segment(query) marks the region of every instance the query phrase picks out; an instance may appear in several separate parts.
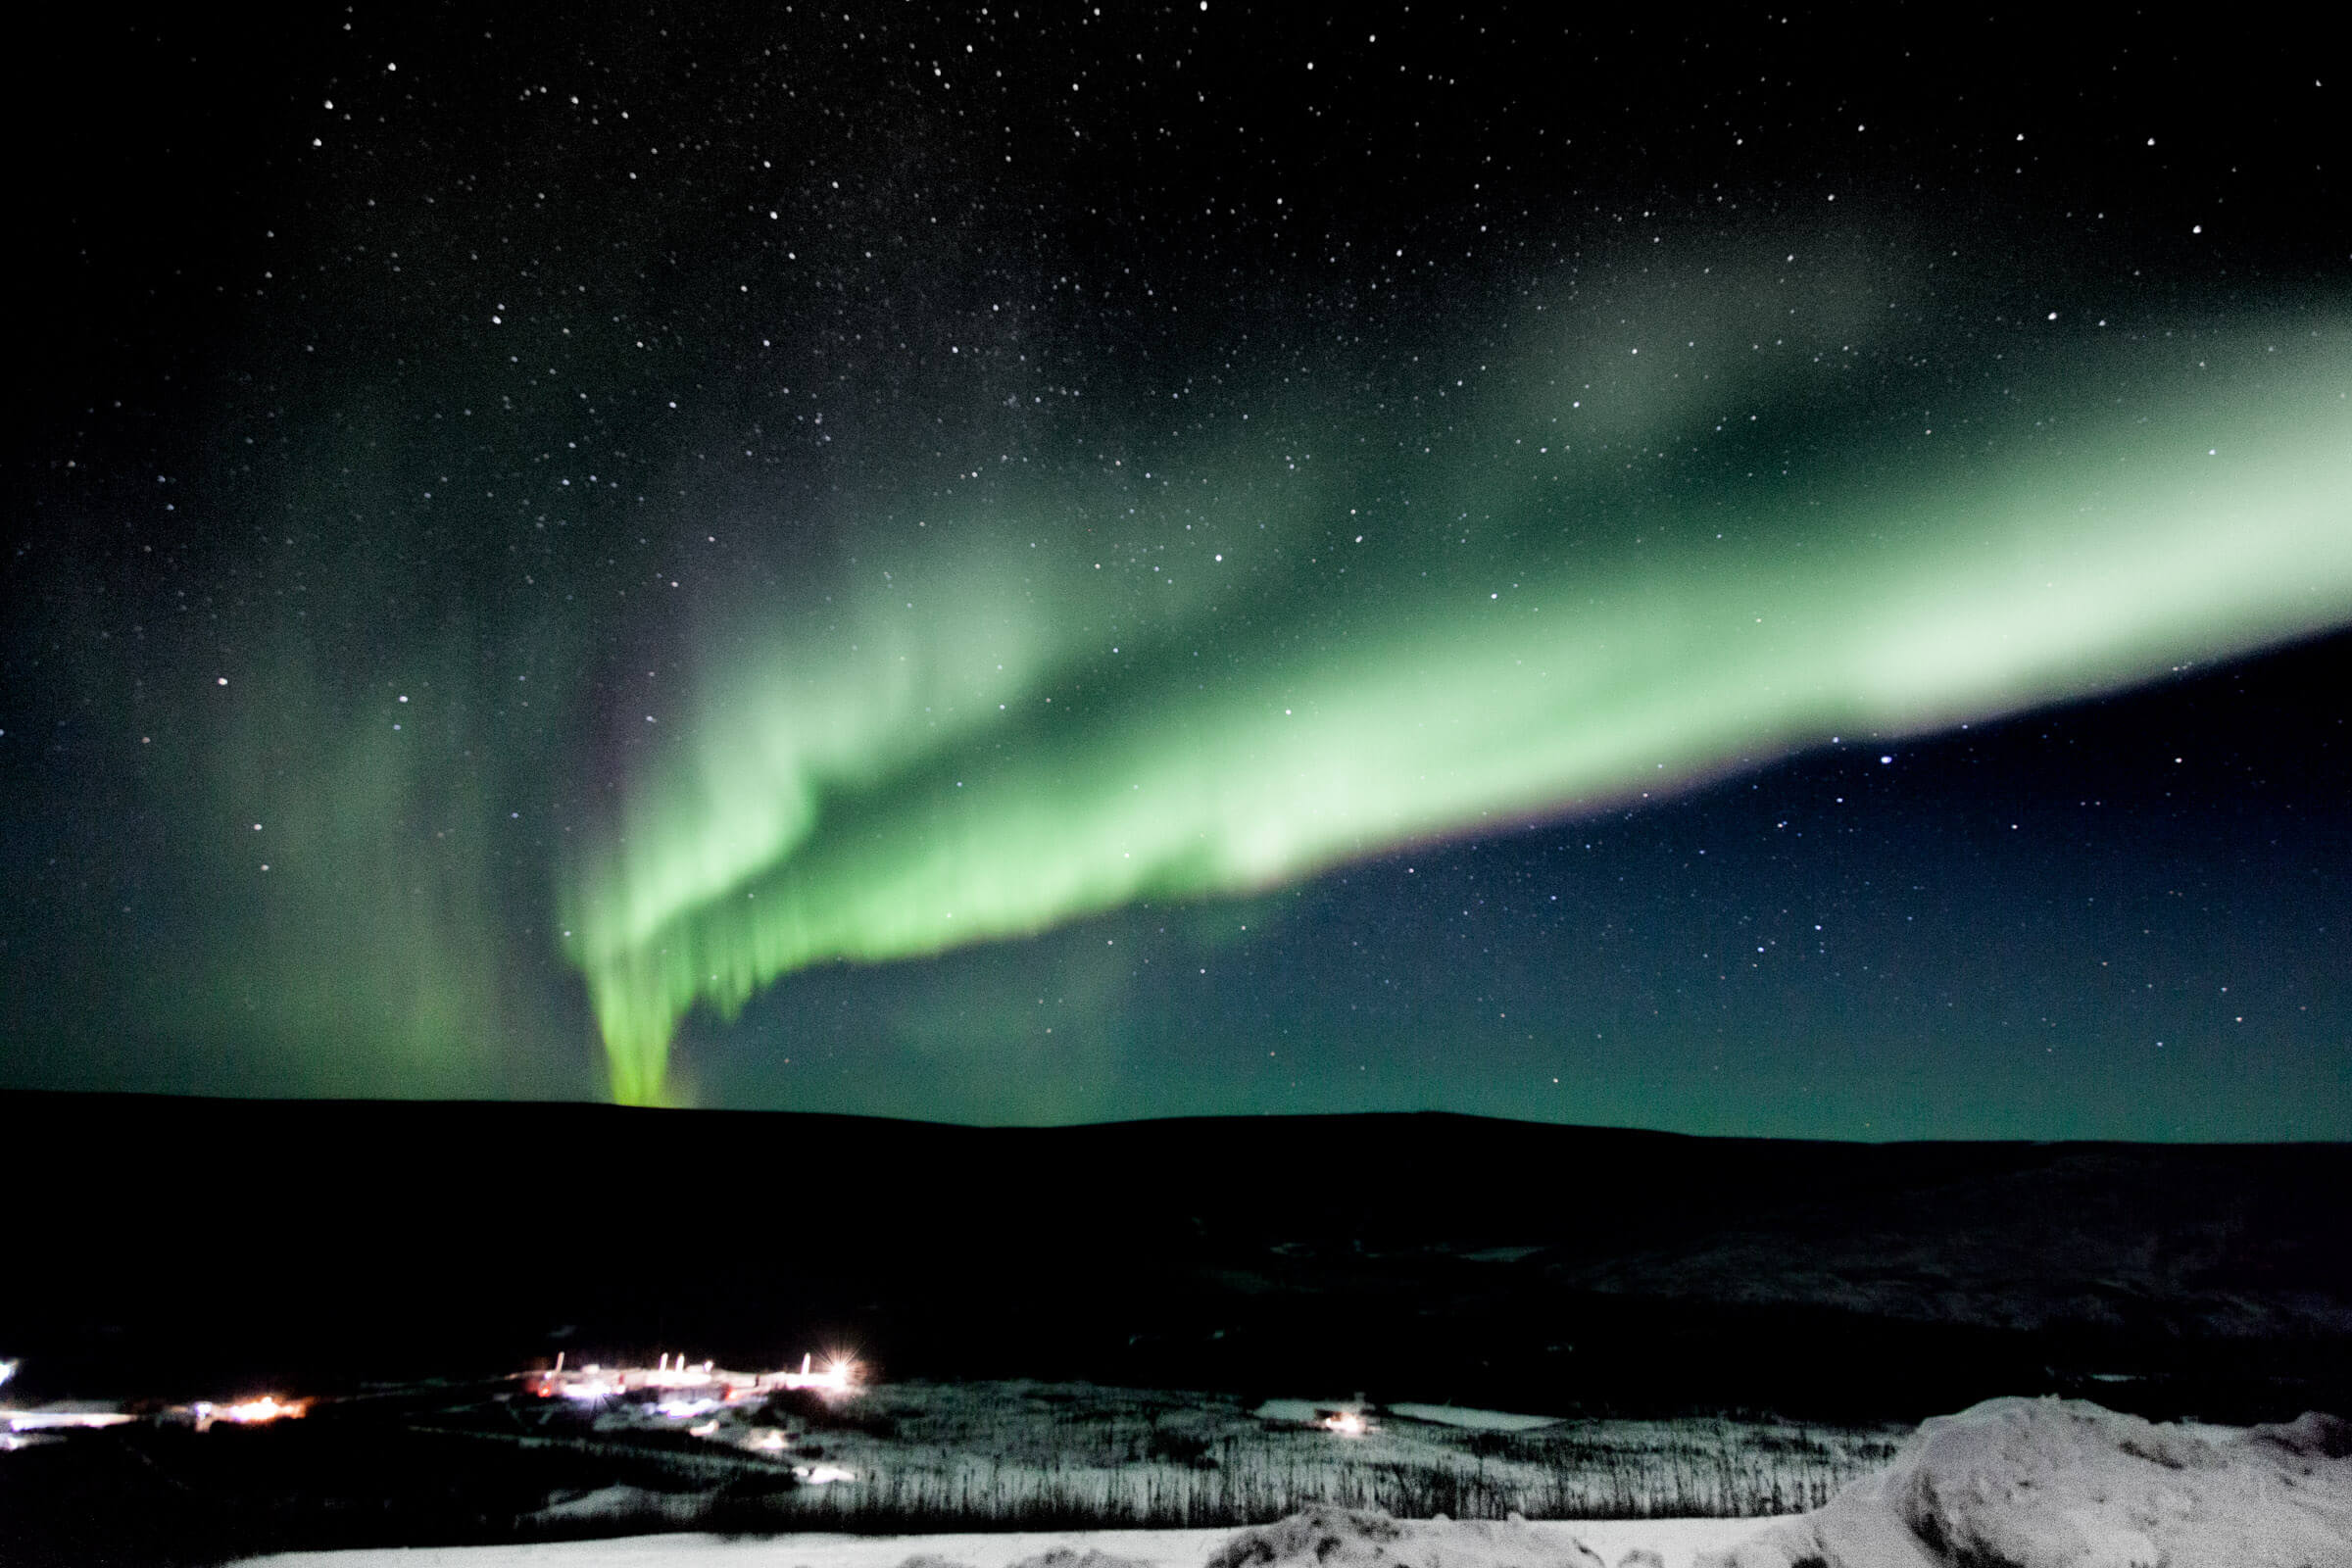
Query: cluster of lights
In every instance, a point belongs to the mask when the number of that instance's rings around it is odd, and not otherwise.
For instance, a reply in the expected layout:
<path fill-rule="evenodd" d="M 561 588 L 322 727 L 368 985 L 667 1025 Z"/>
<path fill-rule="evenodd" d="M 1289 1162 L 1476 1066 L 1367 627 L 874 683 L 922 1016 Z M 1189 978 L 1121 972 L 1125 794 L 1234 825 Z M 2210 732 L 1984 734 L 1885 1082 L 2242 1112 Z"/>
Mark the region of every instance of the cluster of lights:
<path fill-rule="evenodd" d="M 668 1388 L 704 1386 L 715 1381 L 713 1361 L 708 1360 L 690 1367 L 681 1354 L 673 1367 L 669 1355 L 663 1354 L 657 1369 L 644 1375 L 643 1383 L 649 1386 Z"/>
<path fill-rule="evenodd" d="M 306 1398 L 287 1399 L 269 1394 L 225 1403 L 202 1401 L 164 1412 L 163 1419 L 191 1419 L 200 1433 L 220 1420 L 239 1425 L 256 1425 L 306 1415 L 311 1401 Z M 0 1409 L 0 1436 L 52 1432 L 62 1429 L 95 1429 L 126 1424 L 140 1418 L 118 1409 L 71 1405 Z M 17 1359 L 0 1359 L 0 1386 L 12 1380 L 22 1364 Z M 22 1446 L 18 1444 L 0 1444 L 4 1446 Z"/>
<path fill-rule="evenodd" d="M 799 1369 L 754 1374 L 719 1369 L 711 1359 L 695 1362 L 664 1352 L 654 1367 L 606 1367 L 594 1362 L 567 1371 L 560 1354 L 554 1369 L 531 1375 L 528 1387 L 541 1397 L 562 1397 L 592 1404 L 644 1390 L 662 1391 L 665 1396 L 654 1407 L 664 1417 L 683 1420 L 764 1396 L 777 1390 L 809 1390 L 829 1396 L 851 1394 L 858 1378 L 858 1367 L 852 1357 L 836 1354 L 821 1369 L 806 1354 Z"/>
<path fill-rule="evenodd" d="M 307 1412 L 311 1401 L 307 1399 L 281 1399 L 272 1395 L 263 1395 L 255 1397 L 222 1404 L 199 1400 L 190 1409 L 198 1432 L 206 1431 L 217 1422 L 226 1422 L 237 1425 L 261 1425 L 288 1418 L 302 1418 Z"/>
<path fill-rule="evenodd" d="M 308 1400 L 281 1400 L 270 1394 L 255 1398 L 231 1403 L 214 1410 L 215 1417 L 241 1424 L 261 1424 L 283 1418 L 299 1418 L 307 1413 Z"/>
<path fill-rule="evenodd" d="M 594 1363 L 566 1372 L 560 1356 L 554 1371 L 532 1375 L 534 1390 L 541 1397 L 560 1396 L 582 1402 L 598 1402 L 643 1389 L 672 1391 L 652 1406 L 665 1420 L 697 1422 L 686 1430 L 707 1439 L 720 1435 L 716 1412 L 759 1398 L 775 1390 L 810 1390 L 827 1396 L 850 1394 L 858 1380 L 858 1364 L 846 1355 L 834 1355 L 821 1370 L 805 1354 L 800 1369 L 749 1375 L 719 1370 L 711 1360 L 695 1363 L 664 1353 L 655 1368 L 606 1368 Z M 24 1442 L 55 1441 L 38 1437 L 14 1442 L 15 1435 L 64 1428 L 101 1428 L 131 1422 L 136 1417 L 114 1408 L 0 1408 L 0 1447 L 23 1446 Z M 266 1394 L 230 1402 L 198 1401 L 171 1412 L 191 1419 L 200 1433 L 218 1422 L 254 1426 L 306 1415 L 312 1400 Z M 780 1451 L 789 1446 L 785 1432 L 770 1428 L 754 1428 L 741 1446 L 760 1451 Z M 801 1479 L 821 1483 L 852 1480 L 851 1472 L 822 1465 Z M 22 1364 L 17 1359 L 0 1359 L 0 1386 L 12 1381 Z"/>
<path fill-rule="evenodd" d="M 819 1368 L 812 1355 L 804 1355 L 799 1368 L 753 1374 L 718 1368 L 712 1360 L 695 1362 L 663 1352 L 654 1367 L 588 1364 L 566 1370 L 561 1354 L 554 1369 L 531 1374 L 526 1386 L 541 1398 L 561 1396 L 587 1404 L 647 1394 L 645 1409 L 664 1422 L 679 1423 L 690 1436 L 732 1444 L 755 1454 L 783 1454 L 792 1447 L 789 1433 L 774 1427 L 727 1428 L 724 1417 L 729 1409 L 752 1404 L 778 1391 L 809 1391 L 829 1399 L 854 1393 L 861 1372 L 856 1360 L 845 1354 L 834 1354 Z M 855 1482 L 855 1472 L 835 1464 L 794 1465 L 793 1478 L 804 1486 Z"/>

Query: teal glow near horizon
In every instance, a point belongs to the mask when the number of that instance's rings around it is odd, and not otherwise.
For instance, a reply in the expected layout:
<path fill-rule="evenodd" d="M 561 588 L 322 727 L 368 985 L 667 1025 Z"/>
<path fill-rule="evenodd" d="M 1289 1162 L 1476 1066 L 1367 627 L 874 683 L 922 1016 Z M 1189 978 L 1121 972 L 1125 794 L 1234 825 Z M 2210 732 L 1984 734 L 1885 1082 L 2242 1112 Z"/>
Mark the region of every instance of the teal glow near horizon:
<path fill-rule="evenodd" d="M 815 962 L 895 960 L 1044 930 L 1139 900 L 1241 895 L 1420 841 L 1506 827 L 1683 787 L 1848 735 L 1894 737 L 2111 689 L 2352 621 L 2352 350 L 2333 321 L 2160 339 L 2121 358 L 2087 338 L 2051 362 L 2029 395 L 1902 371 L 1861 396 L 1823 394 L 1863 326 L 1836 322 L 1791 346 L 1734 315 L 1707 335 L 1517 332 L 1510 352 L 1386 384 L 1376 410 L 1274 411 L 1152 448 L 1044 457 L 931 504 L 921 544 L 876 538 L 815 608 L 745 606 L 708 632 L 693 710 L 635 778 L 609 832 L 564 870 L 561 904 L 568 954 L 587 979 L 617 1100 L 662 1102 L 676 1026 L 697 1005 L 730 1017 L 760 990 Z"/>

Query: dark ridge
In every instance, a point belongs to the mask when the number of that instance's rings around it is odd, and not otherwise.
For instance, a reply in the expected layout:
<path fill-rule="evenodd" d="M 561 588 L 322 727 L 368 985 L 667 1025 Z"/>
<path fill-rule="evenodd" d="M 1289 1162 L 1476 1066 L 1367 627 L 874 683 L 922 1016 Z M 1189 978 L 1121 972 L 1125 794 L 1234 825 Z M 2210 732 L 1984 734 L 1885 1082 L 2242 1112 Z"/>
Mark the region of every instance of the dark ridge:
<path fill-rule="evenodd" d="M 24 1357 L 20 1393 L 190 1398 L 269 1387 L 318 1392 L 421 1376 L 481 1377 L 549 1361 L 681 1351 L 749 1366 L 851 1348 L 890 1378 L 1044 1377 L 1182 1388 L 1373 1391 L 1376 1396 L 1635 1414 L 1740 1407 L 1909 1420 L 2001 1393 L 2084 1392 L 2142 1413 L 2265 1420 L 2352 1402 L 2352 1145 L 1859 1144 L 1716 1139 L 1424 1114 L 1176 1120 L 1047 1129 L 982 1129 L 822 1114 L 625 1109 L 592 1104 L 247 1101 L 5 1092 L 0 1116 L 17 1200 L 0 1245 L 0 1354 Z"/>

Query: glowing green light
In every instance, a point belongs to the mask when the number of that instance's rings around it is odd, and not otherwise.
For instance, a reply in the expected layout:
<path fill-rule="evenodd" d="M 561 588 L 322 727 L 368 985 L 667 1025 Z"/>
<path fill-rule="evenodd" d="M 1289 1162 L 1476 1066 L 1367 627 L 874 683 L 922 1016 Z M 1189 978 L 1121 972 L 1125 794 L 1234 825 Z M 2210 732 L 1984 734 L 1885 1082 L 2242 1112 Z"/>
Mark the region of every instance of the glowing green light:
<path fill-rule="evenodd" d="M 2027 410 L 1994 387 L 1963 404 L 1945 383 L 1917 378 L 1851 402 L 1788 464 L 1764 433 L 1729 427 L 1758 407 L 1786 433 L 1815 370 L 1759 371 L 1761 345 L 1652 355 L 1658 369 L 1593 368 L 1603 351 L 1546 377 L 1540 348 L 1518 359 L 1507 393 L 1458 391 L 1426 454 L 1379 420 L 1329 422 L 1308 478 L 1271 477 L 1272 450 L 1239 437 L 1224 457 L 1165 460 L 1200 496 L 1119 475 L 1134 520 L 1109 503 L 1056 524 L 1044 495 L 972 519 L 959 549 L 913 553 L 844 588 L 842 613 L 819 630 L 789 614 L 731 637 L 712 659 L 685 743 L 634 786 L 620 823 L 570 870 L 564 910 L 622 1101 L 659 1101 L 676 1023 L 699 1003 L 729 1015 L 775 979 L 819 960 L 889 960 L 1041 929 L 1141 898 L 1238 894 L 1423 838 L 1486 830 L 1679 787 L 1849 733 L 1902 734 L 2122 685 L 2352 619 L 2352 353 L 2337 326 L 2204 339 L 2137 380 L 2088 363 Z M 1931 390 L 1950 412 L 1911 416 Z"/>

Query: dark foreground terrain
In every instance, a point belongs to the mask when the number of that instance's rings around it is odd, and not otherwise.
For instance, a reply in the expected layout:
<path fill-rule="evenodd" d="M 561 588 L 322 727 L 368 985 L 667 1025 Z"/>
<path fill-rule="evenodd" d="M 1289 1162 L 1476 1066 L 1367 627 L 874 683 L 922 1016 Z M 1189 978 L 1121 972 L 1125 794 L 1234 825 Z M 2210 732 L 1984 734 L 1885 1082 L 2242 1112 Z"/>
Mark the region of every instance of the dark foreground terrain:
<path fill-rule="evenodd" d="M 1749 1408 L 1814 1420 L 1909 1422 L 1997 1394 L 2079 1393 L 2143 1415 L 2252 1422 L 2352 1404 L 2352 1146 L 1862 1145 L 1720 1140 L 1425 1115 L 1177 1121 L 1057 1129 L 973 1129 L 827 1116 L 521 1104 L 242 1102 L 7 1093 L 0 1113 L 15 1199 L 0 1246 L 0 1354 L 24 1358 L 13 1396 L 193 1398 L 263 1389 L 317 1394 L 375 1381 L 494 1376 L 569 1352 L 573 1362 L 674 1350 L 753 1369 L 845 1348 L 889 1379 L 1070 1378 L 1130 1387 L 1330 1394 L 1627 1417 Z"/>
<path fill-rule="evenodd" d="M 2244 1423 L 2352 1406 L 2352 1147 L 1837 1145 L 1728 1141 L 1421 1115 L 981 1130 L 837 1117 L 505 1104 L 261 1102 L 0 1094 L 13 1200 L 0 1244 L 0 1358 L 23 1362 L 0 1401 L 111 1400 L 136 1411 L 262 1393 L 318 1397 L 304 1420 L 202 1432 L 150 1419 L 0 1454 L 0 1564 L 208 1563 L 265 1547 L 480 1542 L 666 1528 L 777 1530 L 821 1506 L 838 1528 L 1222 1522 L 1273 1516 L 1319 1494 L 1416 1513 L 1776 1512 L 1809 1505 L 1874 1456 L 1884 1431 L 2001 1394 L 2072 1393 L 2146 1416 Z M 769 1454 L 529 1396 L 520 1368 L 686 1354 L 754 1370 L 838 1349 L 902 1393 L 838 1418 L 803 1411 L 789 1451 Z M 1249 1418 L 1256 1399 L 1344 1397 L 1573 1417 L 1545 1432 L 1467 1431 L 1386 1418 L 1381 1454 Z M 811 1466 L 848 1461 L 855 1486 L 814 1486 Z M 1732 1418 L 1639 1431 L 1648 1417 Z"/>

